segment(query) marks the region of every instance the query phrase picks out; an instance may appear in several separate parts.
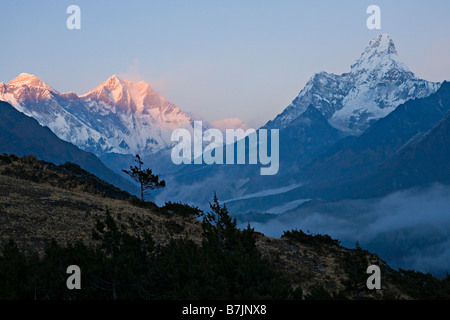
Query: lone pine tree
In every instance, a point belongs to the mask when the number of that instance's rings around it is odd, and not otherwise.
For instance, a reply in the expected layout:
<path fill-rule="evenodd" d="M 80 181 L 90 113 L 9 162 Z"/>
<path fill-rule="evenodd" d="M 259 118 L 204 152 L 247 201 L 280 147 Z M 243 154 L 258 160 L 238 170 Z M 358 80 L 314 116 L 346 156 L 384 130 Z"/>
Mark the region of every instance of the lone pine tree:
<path fill-rule="evenodd" d="M 151 169 L 147 168 L 148 169 L 142 169 L 143 163 L 139 154 L 136 154 L 135 162 L 138 164 L 134 166 L 130 166 L 130 170 L 122 170 L 137 182 L 140 184 L 141 202 L 145 202 L 144 195 L 145 190 L 153 190 L 159 188 L 165 187 L 165 180 L 159 180 L 159 176 L 153 174 Z"/>

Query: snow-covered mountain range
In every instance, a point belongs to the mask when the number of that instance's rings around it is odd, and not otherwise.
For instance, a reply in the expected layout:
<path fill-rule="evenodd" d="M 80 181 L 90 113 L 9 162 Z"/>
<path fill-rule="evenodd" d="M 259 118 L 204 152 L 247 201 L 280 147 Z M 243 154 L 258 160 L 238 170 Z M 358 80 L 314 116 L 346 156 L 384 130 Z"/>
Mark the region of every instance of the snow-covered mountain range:
<path fill-rule="evenodd" d="M 68 93 L 60 93 L 33 75 L 23 73 L 8 83 L 0 83 L 0 100 L 8 102 L 21 112 L 36 119 L 41 125 L 49 127 L 59 138 L 72 143 L 84 150 L 92 152 L 100 156 L 107 153 L 128 154 L 134 154 L 138 153 L 146 155 L 169 149 L 173 144 L 171 137 L 172 131 L 178 128 L 185 128 L 192 132 L 193 123 L 195 119 L 155 92 L 147 83 L 142 81 L 137 83 L 119 79 L 115 74 L 91 91 L 80 96 L 72 92 Z M 217 121 L 221 130 L 223 124 L 239 127 L 246 125 L 236 118 L 234 121 Z M 204 128 L 215 127 L 205 121 Z"/>
<path fill-rule="evenodd" d="M 168 187 L 160 193 L 160 199 L 165 200 L 172 198 L 177 198 L 183 201 L 200 205 L 207 202 L 207 198 L 200 198 L 212 188 L 223 198 L 228 199 L 240 198 L 259 193 L 282 189 L 294 185 L 303 185 L 311 182 L 312 175 L 307 175 L 308 170 L 320 154 L 327 152 L 338 152 L 377 121 L 387 116 L 400 105 L 412 99 L 428 97 L 436 92 L 441 84 L 417 78 L 400 59 L 392 39 L 386 34 L 381 34 L 371 40 L 360 56 L 350 68 L 350 72 L 339 75 L 325 72 L 320 72 L 312 76 L 300 93 L 285 110 L 262 128 L 279 129 L 279 170 L 277 174 L 269 177 L 257 175 L 251 166 L 233 165 L 198 168 L 194 166 L 188 166 L 174 175 L 175 183 L 168 183 Z M 238 209 L 244 211 L 254 205 L 249 203 L 248 207 Z M 208 181 L 206 188 L 204 181 Z"/>
<path fill-rule="evenodd" d="M 410 99 L 428 96 L 439 88 L 440 83 L 431 82 L 417 78 L 399 58 L 394 42 L 388 34 L 381 34 L 370 41 L 369 45 L 365 48 L 360 57 L 351 67 L 350 72 L 340 75 L 324 72 L 320 72 L 313 75 L 299 94 L 286 109 L 273 120 L 265 125 L 269 128 L 286 128 L 311 105 L 319 110 L 328 120 L 331 125 L 340 130 L 348 133 L 357 135 L 361 133 L 375 121 L 386 116 L 399 105 Z"/>
<path fill-rule="evenodd" d="M 349 72 L 340 75 L 324 72 L 314 74 L 299 94 L 285 110 L 266 124 L 265 128 L 280 129 L 280 168 L 277 175 L 270 177 L 261 177 L 254 166 L 230 165 L 174 166 L 170 160 L 171 134 L 174 129 L 183 128 L 193 131 L 193 122 L 200 119 L 183 111 L 159 95 L 145 82 L 135 83 L 113 76 L 93 90 L 81 96 L 71 93 L 60 93 L 36 77 L 28 74 L 22 74 L 7 84 L 0 82 L 0 99 L 9 102 L 18 110 L 36 119 L 41 124 L 49 127 L 59 138 L 71 142 L 84 150 L 94 152 L 110 167 L 118 171 L 126 167 L 130 161 L 129 156 L 138 153 L 145 157 L 145 163 L 161 172 L 170 172 L 170 181 L 160 195 L 163 200 L 176 199 L 200 205 L 212 196 L 208 192 L 215 189 L 225 200 L 269 190 L 305 183 L 310 176 L 305 175 L 305 168 L 316 160 L 318 155 L 332 148 L 342 150 L 338 142 L 347 135 L 358 136 L 378 120 L 387 116 L 400 105 L 412 99 L 427 97 L 435 93 L 441 84 L 420 79 L 400 60 L 393 41 L 388 34 L 381 34 L 370 41 L 358 60 L 351 66 Z M 222 130 L 227 127 L 246 128 L 244 124 L 236 118 L 210 123 L 203 121 L 204 128 L 215 127 Z M 168 169 L 160 164 L 173 165 Z"/>

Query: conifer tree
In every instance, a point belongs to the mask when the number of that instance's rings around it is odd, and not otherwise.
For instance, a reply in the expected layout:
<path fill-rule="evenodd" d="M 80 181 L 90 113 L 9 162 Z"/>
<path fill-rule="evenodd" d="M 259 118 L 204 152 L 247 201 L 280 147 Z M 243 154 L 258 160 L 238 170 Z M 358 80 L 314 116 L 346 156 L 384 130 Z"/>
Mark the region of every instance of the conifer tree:
<path fill-rule="evenodd" d="M 141 200 L 143 202 L 145 201 L 144 196 L 144 192 L 148 189 L 153 190 L 159 188 L 165 187 L 165 181 L 163 180 L 160 181 L 158 175 L 153 174 L 152 170 L 148 168 L 146 169 L 142 169 L 143 163 L 139 154 L 136 154 L 135 161 L 138 164 L 134 166 L 130 166 L 130 170 L 121 170 L 130 176 L 133 179 L 140 184 L 140 188 Z"/>

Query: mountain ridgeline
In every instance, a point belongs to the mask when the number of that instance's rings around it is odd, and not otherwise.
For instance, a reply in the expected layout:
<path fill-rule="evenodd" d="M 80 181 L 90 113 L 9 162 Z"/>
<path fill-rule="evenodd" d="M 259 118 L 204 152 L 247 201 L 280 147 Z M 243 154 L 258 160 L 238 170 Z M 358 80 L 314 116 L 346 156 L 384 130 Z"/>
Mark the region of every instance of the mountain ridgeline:
<path fill-rule="evenodd" d="M 15 108 L 24 113 L 35 118 L 39 123 L 48 127 L 61 139 L 72 143 L 84 150 L 100 155 L 112 152 L 122 154 L 152 153 L 165 148 L 171 144 L 170 137 L 172 130 L 184 127 L 189 128 L 193 120 L 178 108 L 159 95 L 145 82 L 136 83 L 120 79 L 114 75 L 93 90 L 81 96 L 72 93 L 60 93 L 33 75 L 27 74 L 22 74 L 7 84 L 0 84 L 0 99 L 11 103 Z"/>

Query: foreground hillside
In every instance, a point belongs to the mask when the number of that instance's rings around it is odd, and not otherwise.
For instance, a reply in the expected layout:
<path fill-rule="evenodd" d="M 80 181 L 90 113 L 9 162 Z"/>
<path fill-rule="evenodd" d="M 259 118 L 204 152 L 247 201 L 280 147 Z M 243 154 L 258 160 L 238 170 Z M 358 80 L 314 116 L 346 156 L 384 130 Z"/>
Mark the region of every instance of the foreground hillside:
<path fill-rule="evenodd" d="M 450 278 L 439 280 L 429 275 L 406 270 L 395 271 L 379 258 L 356 245 L 355 249 L 343 248 L 338 241 L 324 235 L 308 235 L 299 230 L 287 231 L 281 239 L 270 238 L 256 232 L 250 227 L 244 230 L 237 230 L 235 222 L 215 197 L 210 212 L 199 217 L 198 209 L 172 202 L 161 208 L 149 203 L 140 203 L 136 198 L 89 174 L 77 166 L 66 164 L 58 166 L 29 157 L 19 158 L 15 156 L 0 155 L 0 299 L 89 299 L 93 298 L 112 299 L 172 299 L 223 298 L 248 299 L 257 298 L 282 299 L 449 299 Z M 78 264 L 83 271 L 83 288 L 75 292 L 65 289 L 66 269 L 69 264 Z M 381 268 L 381 290 L 370 291 L 366 287 L 366 267 L 373 263 Z"/>
<path fill-rule="evenodd" d="M 80 240 L 90 243 L 92 231 L 97 219 L 105 217 L 106 210 L 110 211 L 112 216 L 119 220 L 127 227 L 130 232 L 134 229 L 141 231 L 145 230 L 152 233 L 157 241 L 167 241 L 175 229 L 177 235 L 182 235 L 182 230 L 193 238 L 201 233 L 200 226 L 196 219 L 184 219 L 175 215 L 169 217 L 165 215 L 155 206 L 150 205 L 146 208 L 139 207 L 137 198 L 91 175 L 74 164 L 66 164 L 58 166 L 29 157 L 19 158 L 14 156 L 0 155 L 0 241 L 4 242 L 10 239 L 14 239 L 20 247 L 28 251 L 35 250 L 42 252 L 47 241 L 53 238 L 60 244 L 64 244 Z"/>

